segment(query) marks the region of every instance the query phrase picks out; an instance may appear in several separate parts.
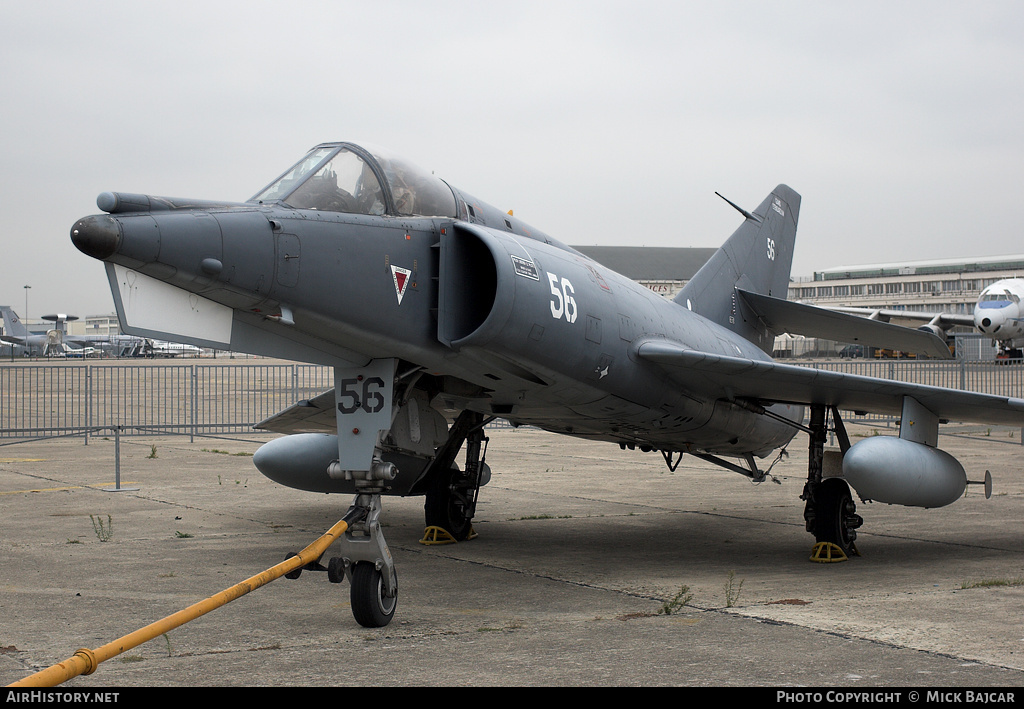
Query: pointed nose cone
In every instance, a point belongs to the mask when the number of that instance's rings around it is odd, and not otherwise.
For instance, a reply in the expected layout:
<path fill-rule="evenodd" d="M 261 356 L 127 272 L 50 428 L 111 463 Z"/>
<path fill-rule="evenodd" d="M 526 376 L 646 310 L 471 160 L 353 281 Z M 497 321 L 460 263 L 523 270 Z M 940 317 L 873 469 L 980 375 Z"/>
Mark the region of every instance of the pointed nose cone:
<path fill-rule="evenodd" d="M 116 252 L 120 244 L 121 232 L 118 224 L 114 218 L 104 215 L 97 215 L 84 218 L 75 223 L 71 231 L 71 240 L 77 248 L 88 256 L 101 260 L 108 258 Z"/>

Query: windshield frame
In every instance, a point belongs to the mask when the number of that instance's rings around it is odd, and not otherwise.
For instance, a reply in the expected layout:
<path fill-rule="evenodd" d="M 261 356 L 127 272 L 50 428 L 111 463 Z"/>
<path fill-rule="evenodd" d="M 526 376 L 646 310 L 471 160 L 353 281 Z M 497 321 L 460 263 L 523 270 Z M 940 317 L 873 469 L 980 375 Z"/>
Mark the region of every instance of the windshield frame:
<path fill-rule="evenodd" d="M 248 202 L 265 203 L 279 203 L 295 208 L 301 208 L 290 204 L 289 199 L 343 151 L 347 151 L 368 166 L 378 182 L 384 201 L 384 214 L 391 216 L 455 217 L 458 211 L 458 197 L 446 182 L 400 157 L 375 147 L 365 147 L 347 142 L 319 144 L 306 153 L 303 157 L 251 198 Z M 407 213 L 399 208 L 394 190 L 396 167 L 422 180 L 429 180 L 427 189 L 423 196 L 442 194 L 445 206 L 451 213 L 427 214 Z M 275 190 L 270 198 L 267 194 L 291 175 L 295 175 L 285 191 Z M 424 199 L 424 203 L 431 204 L 431 199 Z M 317 161 L 311 161 L 321 152 Z M 334 212 L 339 213 L 360 213 L 356 212 Z M 439 204 L 435 198 L 433 204 Z"/>
<path fill-rule="evenodd" d="M 283 202 L 313 175 L 314 175 L 338 153 L 343 146 L 339 145 L 323 144 L 314 147 L 302 157 L 248 200 L 250 202 Z M 295 179 L 290 189 L 278 196 L 269 199 L 264 197 L 272 188 L 280 183 L 290 174 L 294 172 L 313 155 L 324 150 L 324 155 L 312 167 L 307 169 L 300 179 Z"/>

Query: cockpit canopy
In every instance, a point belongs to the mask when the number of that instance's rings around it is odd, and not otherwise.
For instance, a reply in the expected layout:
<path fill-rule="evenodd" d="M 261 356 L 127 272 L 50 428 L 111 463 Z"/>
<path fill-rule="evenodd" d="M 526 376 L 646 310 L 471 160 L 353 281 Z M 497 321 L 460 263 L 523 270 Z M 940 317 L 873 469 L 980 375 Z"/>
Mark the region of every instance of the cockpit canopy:
<path fill-rule="evenodd" d="M 372 215 L 431 216 L 456 217 L 457 205 L 451 189 L 441 180 L 401 159 L 393 157 L 378 149 L 368 149 L 349 143 L 330 143 L 317 146 L 278 179 L 249 201 L 279 202 L 295 208 Z"/>

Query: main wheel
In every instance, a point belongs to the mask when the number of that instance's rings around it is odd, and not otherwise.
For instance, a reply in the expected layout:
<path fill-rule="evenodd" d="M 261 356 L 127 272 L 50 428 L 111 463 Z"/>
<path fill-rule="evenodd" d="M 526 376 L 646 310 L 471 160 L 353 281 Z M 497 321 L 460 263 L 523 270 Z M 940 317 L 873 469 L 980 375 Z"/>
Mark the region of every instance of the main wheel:
<path fill-rule="evenodd" d="M 472 506 L 470 496 L 475 492 L 472 488 L 458 484 L 462 476 L 461 472 L 456 468 L 452 468 L 448 475 L 431 486 L 426 493 L 424 507 L 425 521 L 426 527 L 434 526 L 442 528 L 458 541 L 464 541 L 469 537 L 472 527 Z"/>
<path fill-rule="evenodd" d="M 397 603 L 397 589 L 394 597 L 387 597 L 381 572 L 371 562 L 357 562 L 352 569 L 352 575 L 350 597 L 353 615 L 356 621 L 364 627 L 383 627 L 389 624 L 393 617 Z"/>
<path fill-rule="evenodd" d="M 830 542 L 840 547 L 847 556 L 856 555 L 854 543 L 857 536 L 856 530 L 863 522 L 862 518 L 856 514 L 856 506 L 852 498 L 849 486 L 844 480 L 837 478 L 827 478 L 819 484 L 814 496 L 815 518 L 815 537 L 818 542 Z"/>

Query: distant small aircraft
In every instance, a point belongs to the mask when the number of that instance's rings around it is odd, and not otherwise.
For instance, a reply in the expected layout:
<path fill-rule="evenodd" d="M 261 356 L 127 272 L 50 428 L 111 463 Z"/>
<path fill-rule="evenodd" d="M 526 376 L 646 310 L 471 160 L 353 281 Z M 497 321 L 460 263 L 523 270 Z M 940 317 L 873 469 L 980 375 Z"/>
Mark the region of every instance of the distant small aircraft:
<path fill-rule="evenodd" d="M 145 347 L 143 351 L 145 356 L 163 357 L 198 356 L 202 353 L 202 348 L 185 343 L 170 342 L 162 340 L 147 339 Z"/>
<path fill-rule="evenodd" d="M 56 325 L 44 334 L 32 334 L 22 322 L 10 306 L 0 306 L 0 317 L 4 320 L 6 333 L 0 339 L 13 346 L 15 353 L 46 356 L 63 356 L 70 351 L 77 351 L 81 354 L 80 348 L 70 347 L 66 341 L 66 323 L 77 319 L 76 316 L 63 314 L 45 315 L 41 319 L 53 321 Z"/>
<path fill-rule="evenodd" d="M 0 342 L 13 347 L 15 352 L 29 355 L 79 357 L 93 356 L 101 351 L 121 357 L 164 357 L 199 356 L 203 350 L 193 345 L 128 335 L 71 335 L 66 332 L 66 323 L 77 320 L 77 316 L 64 314 L 44 315 L 41 319 L 54 321 L 57 325 L 45 334 L 31 334 L 10 306 L 0 306 L 0 317 L 5 323 L 7 334 L 0 337 Z"/>
<path fill-rule="evenodd" d="M 787 332 L 950 357 L 946 343 L 936 335 L 786 301 L 801 198 L 794 190 L 780 184 L 751 212 L 729 202 L 744 218 L 739 228 L 671 301 L 505 213 L 383 151 L 343 142 L 320 144 L 248 202 L 233 204 L 103 192 L 97 204 L 106 214 L 85 217 L 72 226 L 71 239 L 81 252 L 103 261 L 124 332 L 333 366 L 334 390 L 295 405 L 259 425 L 263 429 L 290 433 L 259 448 L 253 462 L 264 474 L 285 485 L 310 491 L 355 493 L 341 552 L 327 567 L 331 581 L 350 580 L 353 615 L 362 626 L 385 626 L 397 604 L 398 576 L 380 526 L 381 495 L 424 495 L 427 529 L 460 541 L 469 538 L 480 487 L 490 479 L 484 425 L 495 418 L 642 451 L 659 451 L 671 470 L 688 453 L 760 482 L 768 476 L 757 464 L 803 431 L 811 437 L 803 519 L 822 551 L 843 558 L 852 553 L 860 524 L 849 486 L 864 499 L 928 508 L 949 504 L 962 495 L 969 480 L 961 464 L 936 447 L 940 420 L 1024 425 L 1024 400 L 884 380 L 781 364 L 770 359 L 776 334 Z M 900 437 L 872 437 L 850 444 L 839 410 L 901 415 Z M 832 430 L 842 453 L 841 473 L 827 472 L 825 444 Z M 454 462 L 463 446 L 467 453 L 461 470 Z"/>

